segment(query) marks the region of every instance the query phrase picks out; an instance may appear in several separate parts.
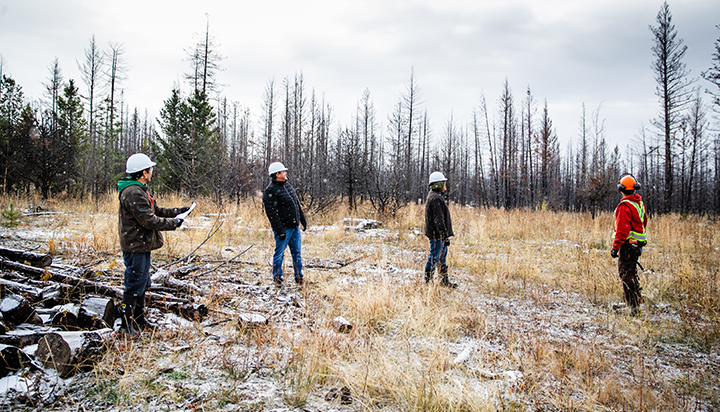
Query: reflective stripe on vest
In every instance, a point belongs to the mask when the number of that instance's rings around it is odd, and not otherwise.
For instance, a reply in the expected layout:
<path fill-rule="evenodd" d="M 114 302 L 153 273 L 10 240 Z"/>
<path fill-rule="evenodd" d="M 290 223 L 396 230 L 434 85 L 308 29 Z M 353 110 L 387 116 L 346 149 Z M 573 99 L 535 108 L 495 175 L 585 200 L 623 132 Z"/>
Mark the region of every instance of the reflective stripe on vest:
<path fill-rule="evenodd" d="M 644 223 L 645 207 L 642 201 L 638 204 L 637 202 L 631 201 L 627 199 L 623 199 L 620 203 L 624 202 L 629 204 L 633 206 L 637 211 L 640 218 L 640 223 L 642 228 L 642 232 L 636 232 L 631 230 L 629 233 L 628 239 L 633 239 L 639 241 L 647 241 L 647 237 L 644 228 Z"/>

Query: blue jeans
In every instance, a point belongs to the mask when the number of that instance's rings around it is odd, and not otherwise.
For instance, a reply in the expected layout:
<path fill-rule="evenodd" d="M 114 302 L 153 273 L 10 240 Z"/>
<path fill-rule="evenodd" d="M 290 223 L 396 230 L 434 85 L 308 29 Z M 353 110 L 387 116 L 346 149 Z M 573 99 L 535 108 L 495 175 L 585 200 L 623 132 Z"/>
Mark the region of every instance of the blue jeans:
<path fill-rule="evenodd" d="M 446 260 L 448 248 L 444 243 L 445 239 L 430 239 L 430 251 L 425 270 L 431 272 L 435 270 L 437 264 L 440 263 L 440 268 L 447 267 Z"/>
<path fill-rule="evenodd" d="M 136 296 L 140 296 L 144 294 L 146 289 L 151 286 L 151 280 L 149 272 L 151 260 L 150 252 L 142 253 L 131 253 L 123 252 L 123 259 L 126 269 L 124 273 L 124 293 Z"/>
<path fill-rule="evenodd" d="M 301 232 L 299 226 L 292 229 L 285 229 L 285 234 L 286 236 L 284 240 L 280 240 L 277 234 L 275 234 L 275 249 L 273 259 L 273 279 L 277 281 L 282 281 L 282 267 L 285 249 L 289 247 L 291 253 L 293 265 L 295 280 L 302 280 L 303 277 L 302 272 L 301 245 Z"/>

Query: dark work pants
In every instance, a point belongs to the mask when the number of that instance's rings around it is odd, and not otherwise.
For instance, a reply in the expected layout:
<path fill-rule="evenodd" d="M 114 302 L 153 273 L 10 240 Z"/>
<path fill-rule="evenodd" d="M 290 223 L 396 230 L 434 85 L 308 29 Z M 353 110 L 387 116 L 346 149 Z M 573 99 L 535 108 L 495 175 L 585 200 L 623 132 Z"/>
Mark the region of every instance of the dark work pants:
<path fill-rule="evenodd" d="M 638 281 L 636 259 L 629 256 L 630 245 L 626 243 L 621 246 L 619 254 L 618 267 L 619 275 L 622 281 L 625 301 L 629 306 L 634 308 L 638 306 L 642 303 L 641 289 Z"/>
<path fill-rule="evenodd" d="M 445 239 L 429 239 L 430 246 L 430 250 L 427 262 L 425 268 L 426 272 L 433 272 L 439 263 L 441 273 L 443 271 L 447 274 L 447 267 L 446 260 L 448 252 L 448 247 L 446 246 Z"/>
<path fill-rule="evenodd" d="M 149 274 L 151 259 L 150 252 L 144 253 L 129 253 L 123 252 L 123 258 L 126 268 L 124 275 L 124 293 L 138 297 L 143 295 L 145 291 L 151 284 L 150 274 Z"/>
<path fill-rule="evenodd" d="M 276 233 L 275 236 L 275 248 L 273 258 L 273 267 L 272 272 L 274 281 L 282 281 L 283 272 L 282 268 L 284 257 L 285 249 L 289 247 L 291 253 L 295 279 L 297 281 L 303 279 L 302 269 L 301 246 L 301 233 L 299 227 L 296 227 L 292 229 L 285 229 L 286 236 L 284 240 L 280 240 Z"/>

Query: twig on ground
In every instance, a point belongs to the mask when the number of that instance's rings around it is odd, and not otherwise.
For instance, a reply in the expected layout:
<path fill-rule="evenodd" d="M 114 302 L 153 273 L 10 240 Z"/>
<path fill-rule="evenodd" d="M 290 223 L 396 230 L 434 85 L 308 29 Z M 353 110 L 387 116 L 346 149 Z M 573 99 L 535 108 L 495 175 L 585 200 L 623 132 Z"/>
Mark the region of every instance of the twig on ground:
<path fill-rule="evenodd" d="M 220 221 L 221 212 L 218 215 L 215 221 L 211 227 L 205 239 L 194 249 L 190 253 L 183 257 L 177 260 L 160 267 L 162 268 L 166 268 L 173 265 L 181 262 L 190 257 L 211 238 L 217 233 L 222 226 L 225 220 Z"/>
<path fill-rule="evenodd" d="M 221 263 L 213 268 L 209 270 L 192 276 L 193 280 L 205 275 L 211 273 L 215 271 L 219 268 L 231 262 L 245 253 L 255 245 L 250 245 L 244 250 L 232 258 Z"/>

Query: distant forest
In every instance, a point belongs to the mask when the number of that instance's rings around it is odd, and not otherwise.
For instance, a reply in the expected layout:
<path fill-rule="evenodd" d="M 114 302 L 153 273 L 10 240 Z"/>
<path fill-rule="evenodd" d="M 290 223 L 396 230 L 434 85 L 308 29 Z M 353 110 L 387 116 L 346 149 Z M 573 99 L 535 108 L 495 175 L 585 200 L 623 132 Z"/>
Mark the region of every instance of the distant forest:
<path fill-rule="evenodd" d="M 209 28 L 187 56 L 190 64 L 184 76 L 190 91 L 170 90 L 157 119 L 123 101 L 122 82 L 127 78 L 122 46 L 114 43 L 102 50 L 92 37 L 79 64 L 83 78 L 64 80 L 57 59 L 50 66 L 44 99 L 26 102 L 21 86 L 3 72 L 7 62 L 0 60 L 0 184 L 4 193 L 19 195 L 39 190 L 45 198 L 56 196 L 93 197 L 115 190 L 129 154 L 147 152 L 157 163 L 153 191 L 178 191 L 193 196 L 210 196 L 221 202 L 255 195 L 268 184 L 267 166 L 278 159 L 288 167 L 292 181 L 307 208 L 317 212 L 342 200 L 352 209 L 366 202 L 382 213 L 393 213 L 405 204 L 425 200 L 429 173 L 440 170 L 449 178 L 449 199 L 465 206 L 587 211 L 612 210 L 618 201 L 616 185 L 621 173 L 632 172 L 643 185 L 641 193 L 652 212 L 719 215 L 720 209 L 720 36 L 700 78 L 691 78 L 683 60 L 687 48 L 673 24 L 668 3 L 664 3 L 651 27 L 653 67 L 659 114 L 623 149 L 607 145 L 601 110 L 582 111 L 577 134 L 562 152 L 546 102 L 537 100 L 529 87 L 519 96 L 514 95 L 507 80 L 491 108 L 483 96 L 468 122 L 451 117 L 439 130 L 433 130 L 421 102 L 420 88 L 412 71 L 392 111 L 381 124 L 369 89 L 359 98 L 351 124 L 340 124 L 333 119 L 333 108 L 307 87 L 301 73 L 266 82 L 260 113 L 252 115 L 249 109 L 217 93 L 216 78 L 222 61 Z"/>

